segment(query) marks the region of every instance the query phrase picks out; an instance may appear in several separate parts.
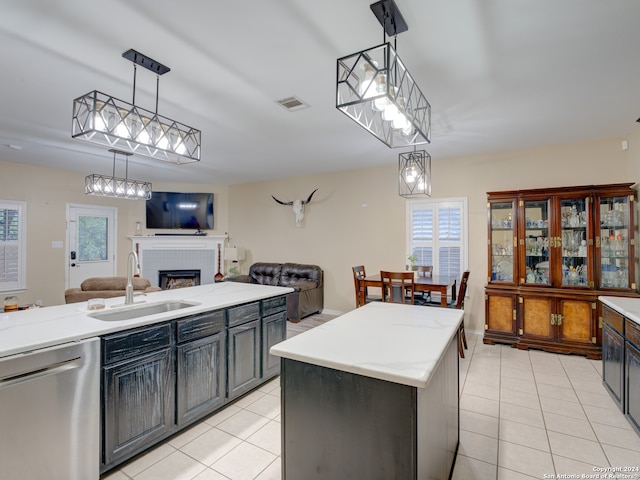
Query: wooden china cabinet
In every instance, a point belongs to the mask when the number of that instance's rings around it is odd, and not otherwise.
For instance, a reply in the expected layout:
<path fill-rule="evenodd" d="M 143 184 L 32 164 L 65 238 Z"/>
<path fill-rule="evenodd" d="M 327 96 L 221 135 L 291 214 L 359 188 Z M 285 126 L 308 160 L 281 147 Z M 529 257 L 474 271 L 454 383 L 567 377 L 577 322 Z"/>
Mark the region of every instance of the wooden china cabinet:
<path fill-rule="evenodd" d="M 555 188 L 488 193 L 488 274 L 485 292 L 485 328 L 484 343 L 510 343 L 522 349 L 537 348 L 553 352 L 582 354 L 594 359 L 601 358 L 601 324 L 597 296 L 604 295 L 637 297 L 634 268 L 634 191 L 631 183 L 605 185 Z"/>

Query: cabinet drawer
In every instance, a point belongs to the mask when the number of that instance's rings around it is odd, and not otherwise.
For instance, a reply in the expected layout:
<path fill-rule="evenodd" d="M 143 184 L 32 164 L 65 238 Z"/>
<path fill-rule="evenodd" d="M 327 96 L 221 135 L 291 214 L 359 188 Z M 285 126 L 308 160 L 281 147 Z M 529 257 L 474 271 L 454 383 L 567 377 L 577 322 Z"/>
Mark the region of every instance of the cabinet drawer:
<path fill-rule="evenodd" d="M 248 321 L 255 320 L 260 318 L 260 305 L 258 301 L 254 303 L 248 304 L 235 307 L 228 309 L 228 326 L 232 326 L 247 322 Z"/>
<path fill-rule="evenodd" d="M 177 321 L 177 342 L 180 343 L 186 341 L 193 340 L 216 334 L 225 328 L 225 324 L 224 309 L 219 311 L 209 312 L 181 319 Z"/>
<path fill-rule="evenodd" d="M 626 340 L 631 343 L 635 345 L 636 347 L 640 349 L 640 326 L 634 322 L 626 318 L 625 332 Z"/>
<path fill-rule="evenodd" d="M 119 361 L 151 352 L 172 345 L 172 333 L 171 322 L 125 331 L 103 337 L 102 341 L 103 365 L 114 363 Z"/>
<path fill-rule="evenodd" d="M 623 328 L 623 316 L 609 307 L 604 304 L 602 308 L 603 320 L 604 322 L 609 324 L 612 329 L 616 331 L 622 335 L 624 331 Z"/>
<path fill-rule="evenodd" d="M 286 310 L 286 297 L 285 295 L 274 298 L 266 299 L 262 301 L 262 307 L 263 317 L 271 315 L 276 313 L 281 312 Z"/>

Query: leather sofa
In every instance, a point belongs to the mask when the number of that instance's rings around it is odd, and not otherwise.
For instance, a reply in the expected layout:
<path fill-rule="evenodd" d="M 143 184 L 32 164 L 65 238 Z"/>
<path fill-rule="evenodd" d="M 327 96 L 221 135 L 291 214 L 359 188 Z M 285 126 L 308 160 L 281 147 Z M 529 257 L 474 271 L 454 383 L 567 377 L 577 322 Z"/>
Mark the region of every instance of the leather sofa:
<path fill-rule="evenodd" d="M 93 277 L 84 280 L 81 284 L 80 288 L 70 288 L 65 291 L 65 303 L 71 303 L 82 302 L 94 298 L 108 298 L 120 296 L 125 296 L 125 292 L 127 281 L 127 277 Z M 162 290 L 158 287 L 152 286 L 149 280 L 145 278 L 135 277 L 132 282 L 135 293 L 145 293 Z"/>
<path fill-rule="evenodd" d="M 273 263 L 260 262 L 252 264 L 247 275 L 240 275 L 226 278 L 225 281 L 232 281 L 294 288 L 296 290 L 288 294 L 286 299 L 287 317 L 289 321 L 296 323 L 305 317 L 322 311 L 324 300 L 323 271 L 319 266 L 293 263 Z"/>

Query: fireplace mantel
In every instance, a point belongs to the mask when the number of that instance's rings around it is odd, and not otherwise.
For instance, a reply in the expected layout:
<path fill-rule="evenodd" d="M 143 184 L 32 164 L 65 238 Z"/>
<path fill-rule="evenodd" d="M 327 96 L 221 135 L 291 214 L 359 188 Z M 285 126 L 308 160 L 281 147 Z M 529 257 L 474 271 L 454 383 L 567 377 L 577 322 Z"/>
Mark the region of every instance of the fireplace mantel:
<path fill-rule="evenodd" d="M 223 272 L 224 268 L 224 249 L 227 235 L 151 235 L 149 236 L 131 236 L 132 247 L 138 254 L 142 277 L 149 279 L 152 285 L 158 286 L 158 271 L 163 270 L 179 269 L 180 270 L 197 269 L 201 271 L 201 284 L 207 284 L 214 283 L 214 276 L 218 271 Z M 220 267 L 218 270 L 218 259 L 220 259 Z"/>

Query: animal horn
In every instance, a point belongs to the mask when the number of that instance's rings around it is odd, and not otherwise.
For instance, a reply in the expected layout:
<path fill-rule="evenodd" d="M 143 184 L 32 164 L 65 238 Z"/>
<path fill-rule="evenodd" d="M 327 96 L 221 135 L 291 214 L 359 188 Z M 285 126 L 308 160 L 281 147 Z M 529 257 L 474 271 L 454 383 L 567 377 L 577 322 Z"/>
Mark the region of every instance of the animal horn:
<path fill-rule="evenodd" d="M 286 203 L 279 200 L 275 197 L 272 194 L 272 198 L 278 203 L 285 206 L 289 205 L 293 205 L 293 202 L 286 202 Z"/>
<path fill-rule="evenodd" d="M 311 199 L 314 194 L 318 189 L 315 189 L 309 196 L 306 201 L 302 201 L 303 205 L 309 203 Z"/>

